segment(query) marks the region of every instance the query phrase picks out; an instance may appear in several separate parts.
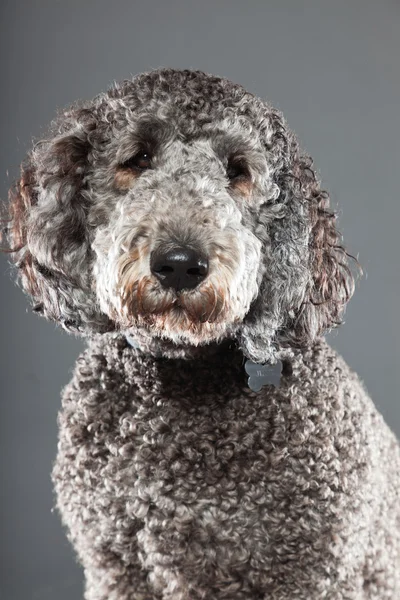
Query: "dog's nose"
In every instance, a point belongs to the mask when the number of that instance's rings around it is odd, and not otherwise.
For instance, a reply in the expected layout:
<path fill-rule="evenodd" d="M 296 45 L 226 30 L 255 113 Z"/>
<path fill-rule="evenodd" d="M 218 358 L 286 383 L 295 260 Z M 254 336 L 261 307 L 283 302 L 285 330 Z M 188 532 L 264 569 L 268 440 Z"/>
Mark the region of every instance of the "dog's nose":
<path fill-rule="evenodd" d="M 208 259 L 191 248 L 182 246 L 168 249 L 160 247 L 152 252 L 150 259 L 150 267 L 151 271 L 158 279 L 163 286 L 167 288 L 172 288 L 178 291 L 185 289 L 193 289 L 199 285 L 206 277 L 208 273 Z"/>

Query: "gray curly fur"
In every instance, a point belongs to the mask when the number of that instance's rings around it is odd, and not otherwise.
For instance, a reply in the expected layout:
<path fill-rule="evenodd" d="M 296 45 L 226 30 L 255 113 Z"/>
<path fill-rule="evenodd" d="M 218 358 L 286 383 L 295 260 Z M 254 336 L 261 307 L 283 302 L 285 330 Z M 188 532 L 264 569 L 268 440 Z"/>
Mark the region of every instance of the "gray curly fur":
<path fill-rule="evenodd" d="M 58 455 L 53 470 L 58 509 L 86 573 L 86 600 L 214 599 L 311 600 L 397 600 L 400 596 L 400 454 L 398 442 L 374 406 L 358 378 L 322 338 L 325 332 L 338 325 L 355 287 L 348 254 L 340 242 L 328 194 L 321 188 L 310 157 L 302 151 L 280 112 L 231 81 L 197 71 L 160 69 L 114 85 L 108 92 L 59 112 L 46 139 L 37 142 L 22 167 L 21 178 L 11 190 L 8 236 L 23 287 L 33 299 L 35 311 L 88 338 L 88 349 L 78 360 L 73 379 L 63 392 Z M 184 244 L 209 257 L 209 275 L 194 289 L 179 293 L 163 288 L 150 271 L 150 258 L 154 249 Z M 284 361 L 280 387 L 267 385 L 257 394 L 248 388 L 243 364 L 246 357 L 260 363 Z M 151 167 L 140 171 L 132 161 L 141 151 L 151 156 Z"/>

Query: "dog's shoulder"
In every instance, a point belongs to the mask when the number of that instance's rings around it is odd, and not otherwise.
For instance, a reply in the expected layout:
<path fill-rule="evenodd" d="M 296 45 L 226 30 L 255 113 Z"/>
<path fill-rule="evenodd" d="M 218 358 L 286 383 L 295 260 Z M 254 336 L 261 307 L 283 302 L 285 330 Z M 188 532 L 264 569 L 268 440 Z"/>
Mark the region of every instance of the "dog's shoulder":
<path fill-rule="evenodd" d="M 86 420 L 85 415 L 96 413 L 97 418 L 103 413 L 109 411 L 113 413 L 128 401 L 134 403 L 137 396 L 137 381 L 141 379 L 148 368 L 145 357 L 137 350 L 131 347 L 124 336 L 117 334 L 98 334 L 91 337 L 86 348 L 77 359 L 70 382 L 64 388 L 62 392 L 62 402 L 63 412 L 79 412 L 81 419 Z"/>
<path fill-rule="evenodd" d="M 357 374 L 339 353 L 323 338 L 321 338 L 310 347 L 295 352 L 290 364 L 292 381 L 303 389 L 308 387 L 311 391 L 318 392 L 318 396 L 331 395 L 336 391 L 337 395 L 350 395 L 354 397 L 362 398 L 367 402 L 372 402 L 368 395 L 365 385 Z"/>
<path fill-rule="evenodd" d="M 319 427 L 325 426 L 335 430 L 336 434 L 345 429 L 349 432 L 362 428 L 367 429 L 371 427 L 371 423 L 382 420 L 373 402 L 363 381 L 338 352 L 322 337 L 310 347 L 295 351 L 290 361 L 290 371 L 281 380 L 281 385 L 277 390 L 280 410 L 284 411 L 288 419 L 295 422 L 309 419 L 319 423 Z"/>

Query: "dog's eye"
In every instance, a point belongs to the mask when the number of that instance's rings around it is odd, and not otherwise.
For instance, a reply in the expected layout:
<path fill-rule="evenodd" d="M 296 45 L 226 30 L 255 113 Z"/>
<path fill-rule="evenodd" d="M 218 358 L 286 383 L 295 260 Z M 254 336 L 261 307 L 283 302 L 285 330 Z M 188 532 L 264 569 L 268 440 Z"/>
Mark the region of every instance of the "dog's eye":
<path fill-rule="evenodd" d="M 147 152 L 140 152 L 135 155 L 123 163 L 122 163 L 121 167 L 129 169 L 133 169 L 139 171 L 143 171 L 152 168 L 152 156 Z"/>
<path fill-rule="evenodd" d="M 249 171 L 246 164 L 243 161 L 230 159 L 227 166 L 226 174 L 228 178 L 231 182 L 244 179 L 249 177 Z"/>

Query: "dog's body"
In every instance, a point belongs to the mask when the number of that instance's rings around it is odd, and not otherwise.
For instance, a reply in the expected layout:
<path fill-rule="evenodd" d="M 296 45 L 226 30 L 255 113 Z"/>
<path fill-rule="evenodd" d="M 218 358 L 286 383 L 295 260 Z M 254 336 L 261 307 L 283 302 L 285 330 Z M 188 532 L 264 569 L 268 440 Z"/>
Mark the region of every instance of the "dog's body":
<path fill-rule="evenodd" d="M 89 349 L 78 361 L 74 378 L 64 392 L 59 451 L 53 472 L 59 509 L 86 572 L 86 600 L 320 600 L 397 600 L 400 596 L 400 455 L 398 443 L 355 375 L 323 340 L 324 333 L 341 322 L 341 314 L 355 287 L 347 253 L 340 243 L 327 193 L 321 189 L 308 156 L 302 152 L 280 113 L 233 82 L 199 72 L 161 69 L 124 82 L 89 102 L 62 112 L 53 124 L 48 138 L 35 145 L 11 194 L 9 237 L 24 288 L 34 298 L 34 309 L 67 329 L 90 337 Z M 253 393 L 248 386 L 244 359 L 258 363 L 283 364 L 280 382 Z"/>
<path fill-rule="evenodd" d="M 219 599 L 306 600 L 395 600 L 400 594 L 399 480 L 389 475 L 400 472 L 400 455 L 397 441 L 383 421 L 356 376 L 323 340 L 305 352 L 298 351 L 290 362 L 293 373 L 283 376 L 278 387 L 267 385 L 258 393 L 249 390 L 240 353 L 227 347 L 207 353 L 193 361 L 152 356 L 131 347 L 124 337 L 107 335 L 96 338 L 78 361 L 73 381 L 64 391 L 63 410 L 60 415 L 60 449 L 53 473 L 59 508 L 84 568 L 88 584 L 87 600 Z"/>

